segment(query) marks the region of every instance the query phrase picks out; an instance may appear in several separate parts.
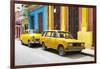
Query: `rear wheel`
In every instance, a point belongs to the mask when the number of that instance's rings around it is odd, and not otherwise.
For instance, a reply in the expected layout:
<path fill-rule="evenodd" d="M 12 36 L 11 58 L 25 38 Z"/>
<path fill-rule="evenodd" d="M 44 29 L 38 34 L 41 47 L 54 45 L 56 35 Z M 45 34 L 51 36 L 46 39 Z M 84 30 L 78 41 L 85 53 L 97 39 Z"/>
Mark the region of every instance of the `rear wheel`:
<path fill-rule="evenodd" d="M 47 48 L 43 42 L 42 44 L 42 48 L 43 50 L 47 50 Z"/>
<path fill-rule="evenodd" d="M 58 49 L 58 53 L 60 56 L 64 56 L 65 54 L 64 47 L 63 46 L 59 46 Z"/>
<path fill-rule="evenodd" d="M 28 43 L 28 47 L 31 47 L 31 44 L 29 40 Z"/>

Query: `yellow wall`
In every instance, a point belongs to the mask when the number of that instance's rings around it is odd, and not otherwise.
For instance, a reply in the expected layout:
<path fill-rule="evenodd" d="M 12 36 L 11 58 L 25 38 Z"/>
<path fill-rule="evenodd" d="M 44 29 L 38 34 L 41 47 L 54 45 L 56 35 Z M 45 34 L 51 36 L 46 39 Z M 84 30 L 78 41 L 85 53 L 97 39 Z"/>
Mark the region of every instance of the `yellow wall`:
<path fill-rule="evenodd" d="M 61 20 L 61 29 L 62 31 L 66 31 L 67 24 L 66 21 L 67 23 L 66 19 L 68 19 L 66 17 L 67 13 L 66 15 L 67 11 L 66 12 L 67 8 L 65 6 L 61 6 L 60 11 L 61 9 L 61 16 L 60 14 Z"/>
<path fill-rule="evenodd" d="M 53 28 L 53 6 L 49 5 L 48 10 L 49 14 L 48 15 L 48 22 L 49 28 L 47 29 L 52 30 Z"/>
<path fill-rule="evenodd" d="M 68 7 L 62 6 L 61 6 L 60 10 L 61 12 L 60 17 L 61 21 L 60 19 L 61 23 L 60 27 L 62 28 L 59 28 L 63 31 L 66 31 L 67 30 L 66 26 L 67 28 L 67 24 L 68 20 L 67 22 L 67 18 L 66 14 L 67 16 L 67 11 Z M 53 30 L 53 25 L 54 21 L 53 18 L 54 20 L 54 15 L 53 6 L 49 5 L 48 9 L 49 7 L 48 12 L 49 12 L 48 16 L 48 20 L 49 30 Z"/>
<path fill-rule="evenodd" d="M 85 32 L 82 31 L 78 32 L 78 39 L 84 42 L 85 42 L 85 48 L 91 48 L 92 44 L 92 32 Z"/>
<path fill-rule="evenodd" d="M 91 30 L 89 33 L 88 28 L 88 17 L 89 19 L 88 12 L 89 14 L 88 9 L 89 8 L 82 8 L 82 16 L 81 27 L 81 31 L 80 31 L 77 33 L 78 37 L 78 39 L 84 42 L 85 42 L 85 48 L 91 48 L 92 44 L 93 37 L 92 39 L 92 37 L 93 35 Z M 68 15 L 67 17 L 68 13 L 68 8 L 69 7 L 61 6 L 60 11 L 61 9 L 61 15 L 60 13 L 61 21 L 61 29 L 62 31 L 66 31 L 67 29 Z M 49 9 L 48 13 L 49 11 L 48 18 L 49 22 L 48 23 L 49 26 L 49 30 L 53 30 L 53 20 L 54 22 L 53 18 L 54 20 L 53 16 L 54 14 L 53 10 L 53 6 L 49 6 L 49 7 L 48 11 Z"/>
<path fill-rule="evenodd" d="M 82 8 L 82 24 L 81 25 L 82 31 L 87 31 L 88 25 L 88 8 Z"/>
<path fill-rule="evenodd" d="M 88 30 L 88 16 L 89 18 L 88 13 L 88 8 L 82 8 L 82 20 L 81 27 L 81 31 L 78 32 L 78 39 L 84 42 L 85 42 L 85 48 L 91 48 L 92 44 L 92 30 L 90 33 Z"/>

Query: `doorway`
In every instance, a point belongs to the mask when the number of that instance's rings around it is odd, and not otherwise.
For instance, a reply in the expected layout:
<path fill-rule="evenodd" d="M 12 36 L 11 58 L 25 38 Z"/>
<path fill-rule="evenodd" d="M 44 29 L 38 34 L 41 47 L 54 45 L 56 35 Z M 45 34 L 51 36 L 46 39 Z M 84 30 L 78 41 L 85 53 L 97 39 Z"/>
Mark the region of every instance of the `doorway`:
<path fill-rule="evenodd" d="M 32 24 L 31 26 L 34 31 L 34 16 L 31 16 Z"/>
<path fill-rule="evenodd" d="M 54 30 L 60 30 L 60 6 L 54 6 Z"/>
<path fill-rule="evenodd" d="M 38 31 L 40 34 L 43 30 L 43 16 L 42 18 L 43 14 L 41 11 L 38 15 Z"/>
<path fill-rule="evenodd" d="M 77 38 L 77 34 L 79 26 L 79 8 L 77 7 L 70 6 L 69 9 L 69 31 L 76 40 Z"/>

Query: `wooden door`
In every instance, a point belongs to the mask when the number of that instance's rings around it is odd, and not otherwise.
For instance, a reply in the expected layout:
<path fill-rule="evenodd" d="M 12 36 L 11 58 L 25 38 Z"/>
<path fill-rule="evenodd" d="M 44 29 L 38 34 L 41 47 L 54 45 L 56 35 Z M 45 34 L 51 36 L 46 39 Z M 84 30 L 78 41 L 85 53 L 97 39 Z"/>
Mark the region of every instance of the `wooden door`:
<path fill-rule="evenodd" d="M 54 30 L 60 30 L 60 6 L 54 6 Z"/>
<path fill-rule="evenodd" d="M 42 16 L 43 13 L 41 11 L 38 15 L 38 30 L 40 34 L 43 30 L 43 16 L 42 18 L 43 14 Z"/>
<path fill-rule="evenodd" d="M 78 7 L 72 7 L 74 6 L 70 7 L 69 8 L 69 31 L 72 35 L 73 37 L 77 39 L 77 35 L 79 24 L 79 11 Z"/>

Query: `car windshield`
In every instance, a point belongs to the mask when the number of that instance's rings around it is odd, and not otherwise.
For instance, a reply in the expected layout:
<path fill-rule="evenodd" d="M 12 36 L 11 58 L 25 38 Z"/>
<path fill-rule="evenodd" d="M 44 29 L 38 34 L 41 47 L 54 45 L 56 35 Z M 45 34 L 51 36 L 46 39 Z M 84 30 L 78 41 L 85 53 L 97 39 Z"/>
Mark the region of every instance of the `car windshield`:
<path fill-rule="evenodd" d="M 29 30 L 29 32 L 27 33 L 31 34 L 36 33 L 40 33 L 37 31 Z"/>
<path fill-rule="evenodd" d="M 58 35 L 60 38 L 64 38 L 68 39 L 68 38 L 72 39 L 73 38 L 71 34 L 67 32 L 63 32 L 59 31 L 58 34 Z"/>

